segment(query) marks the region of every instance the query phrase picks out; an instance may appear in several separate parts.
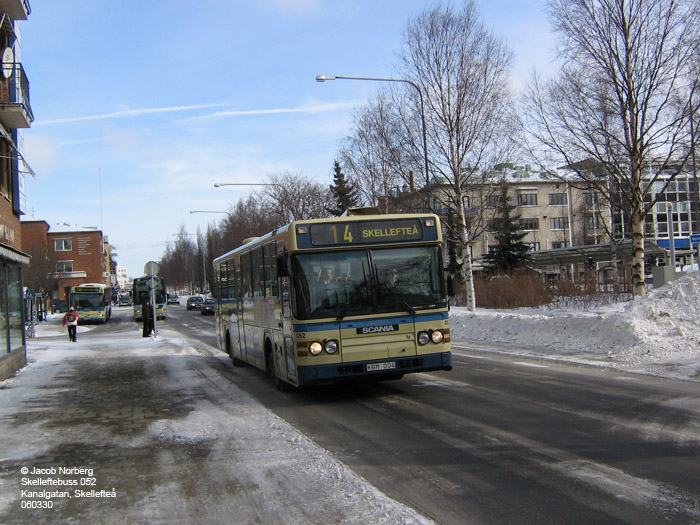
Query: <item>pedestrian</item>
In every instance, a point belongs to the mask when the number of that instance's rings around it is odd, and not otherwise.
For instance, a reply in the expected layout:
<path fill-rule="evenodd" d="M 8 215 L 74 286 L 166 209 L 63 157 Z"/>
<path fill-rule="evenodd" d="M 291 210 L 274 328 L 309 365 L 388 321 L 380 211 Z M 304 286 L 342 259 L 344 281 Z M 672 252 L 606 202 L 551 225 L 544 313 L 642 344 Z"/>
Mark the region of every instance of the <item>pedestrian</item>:
<path fill-rule="evenodd" d="M 154 328 L 153 319 L 154 321 L 154 314 L 150 299 L 146 299 L 142 306 L 141 316 L 143 323 L 143 337 L 150 337 L 152 332 Z"/>
<path fill-rule="evenodd" d="M 68 333 L 69 341 L 73 342 L 77 342 L 77 328 L 79 316 L 72 305 L 63 317 L 63 325 L 67 327 Z"/>

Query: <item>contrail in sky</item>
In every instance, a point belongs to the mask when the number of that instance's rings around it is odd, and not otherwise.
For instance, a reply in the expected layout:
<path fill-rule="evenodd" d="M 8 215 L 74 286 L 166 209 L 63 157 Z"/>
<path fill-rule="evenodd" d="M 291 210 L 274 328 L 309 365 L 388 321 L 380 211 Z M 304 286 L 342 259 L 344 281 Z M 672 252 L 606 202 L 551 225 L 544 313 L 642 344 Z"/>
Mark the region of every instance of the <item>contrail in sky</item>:
<path fill-rule="evenodd" d="M 227 104 L 201 104 L 203 105 L 180 106 L 161 108 L 139 109 L 127 110 L 119 111 L 97 115 L 77 117 L 72 117 L 42 121 L 33 123 L 35 125 L 43 125 L 58 124 L 107 119 L 131 117 L 150 114 L 183 111 L 224 106 Z"/>
<path fill-rule="evenodd" d="M 228 117 L 256 115 L 267 115 L 291 113 L 317 113 L 338 110 L 356 106 L 357 102 L 338 103 L 315 105 L 292 108 L 261 109 L 221 111 L 206 115 L 183 119 L 188 122 Z M 71 123 L 98 120 L 134 117 L 151 114 L 184 111 L 224 106 L 228 104 L 208 104 L 204 105 L 180 106 L 160 108 L 126 110 L 90 116 L 72 117 L 35 122 L 33 126 Z"/>
<path fill-rule="evenodd" d="M 194 121 L 198 121 L 217 118 L 241 116 L 258 115 L 284 114 L 291 113 L 318 113 L 339 110 L 357 106 L 358 102 L 343 102 L 341 103 L 335 103 L 305 106 L 294 108 L 284 108 L 266 109 L 244 110 L 220 111 L 207 115 L 191 117 L 184 120 L 189 122 Z"/>

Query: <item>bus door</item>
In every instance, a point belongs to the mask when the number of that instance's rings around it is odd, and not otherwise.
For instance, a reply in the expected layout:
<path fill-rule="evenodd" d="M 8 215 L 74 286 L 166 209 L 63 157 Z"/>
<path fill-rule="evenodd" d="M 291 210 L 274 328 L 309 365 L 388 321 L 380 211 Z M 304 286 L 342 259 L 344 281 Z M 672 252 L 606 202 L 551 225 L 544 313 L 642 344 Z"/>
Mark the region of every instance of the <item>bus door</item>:
<path fill-rule="evenodd" d="M 234 355 L 247 362 L 245 347 L 246 349 L 243 310 L 243 292 L 241 278 L 241 267 L 237 264 L 235 267 L 235 281 L 236 291 L 235 295 L 236 307 L 232 320 L 235 326 L 230 336 L 234 339 L 233 344 L 233 349 Z"/>
<path fill-rule="evenodd" d="M 298 382 L 296 368 L 296 347 L 292 319 L 290 283 L 289 277 L 280 278 L 280 323 L 282 330 L 281 362 L 279 365 L 286 377 L 293 382 Z"/>

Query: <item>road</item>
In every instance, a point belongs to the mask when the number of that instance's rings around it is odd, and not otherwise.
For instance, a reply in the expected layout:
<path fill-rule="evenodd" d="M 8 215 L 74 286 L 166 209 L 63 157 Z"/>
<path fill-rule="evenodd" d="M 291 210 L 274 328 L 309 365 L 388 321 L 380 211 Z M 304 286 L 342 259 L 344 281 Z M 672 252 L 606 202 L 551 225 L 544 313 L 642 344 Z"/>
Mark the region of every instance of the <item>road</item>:
<path fill-rule="evenodd" d="M 700 389 L 697 383 L 677 381 L 578 366 L 496 356 L 475 348 L 455 347 L 454 371 L 406 376 L 402 381 L 338 386 L 280 393 L 256 370 L 250 367 L 228 371 L 230 379 L 385 493 L 439 523 L 700 523 Z M 182 308 L 172 308 L 168 325 L 209 345 L 216 345 L 213 320 Z"/>

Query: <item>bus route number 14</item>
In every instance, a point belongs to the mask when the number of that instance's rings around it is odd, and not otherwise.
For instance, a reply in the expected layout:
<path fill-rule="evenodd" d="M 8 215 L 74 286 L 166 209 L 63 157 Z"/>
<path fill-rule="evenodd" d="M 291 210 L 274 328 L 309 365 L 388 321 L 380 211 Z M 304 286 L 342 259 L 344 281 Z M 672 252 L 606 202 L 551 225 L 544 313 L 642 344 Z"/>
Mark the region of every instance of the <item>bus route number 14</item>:
<path fill-rule="evenodd" d="M 353 243 L 353 236 L 351 230 L 350 232 L 349 224 L 346 224 L 344 229 L 343 236 L 342 240 L 348 243 Z M 337 226 L 333 225 L 331 228 L 333 233 L 334 241 L 336 244 L 340 243 L 338 236 Z"/>

